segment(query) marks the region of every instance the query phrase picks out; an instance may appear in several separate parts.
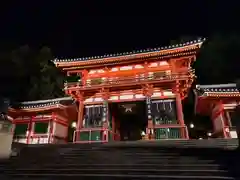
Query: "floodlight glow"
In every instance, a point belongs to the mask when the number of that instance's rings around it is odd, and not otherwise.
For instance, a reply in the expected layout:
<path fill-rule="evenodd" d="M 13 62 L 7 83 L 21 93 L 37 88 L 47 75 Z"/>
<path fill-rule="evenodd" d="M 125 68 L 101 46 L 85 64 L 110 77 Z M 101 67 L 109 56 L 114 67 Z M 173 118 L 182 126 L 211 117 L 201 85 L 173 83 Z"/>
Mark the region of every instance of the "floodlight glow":
<path fill-rule="evenodd" d="M 194 128 L 194 124 L 192 122 L 190 125 L 190 128 Z"/>
<path fill-rule="evenodd" d="M 72 128 L 76 128 L 77 127 L 77 123 L 76 122 L 72 122 L 71 126 Z"/>

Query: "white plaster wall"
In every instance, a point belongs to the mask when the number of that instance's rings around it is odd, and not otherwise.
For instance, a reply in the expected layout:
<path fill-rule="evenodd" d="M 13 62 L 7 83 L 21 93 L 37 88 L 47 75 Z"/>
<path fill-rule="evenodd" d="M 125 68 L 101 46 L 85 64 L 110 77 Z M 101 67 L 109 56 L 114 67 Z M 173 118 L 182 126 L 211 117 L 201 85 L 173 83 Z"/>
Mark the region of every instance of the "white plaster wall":
<path fill-rule="evenodd" d="M 0 132 L 0 158 L 7 158 L 9 157 L 11 153 L 11 149 L 13 137 L 13 134 L 12 133 Z"/>
<path fill-rule="evenodd" d="M 65 138 L 67 135 L 68 127 L 65 126 L 57 123 L 55 121 L 53 124 L 53 135 L 56 136 L 63 138 Z"/>
<path fill-rule="evenodd" d="M 215 118 L 215 114 L 219 112 L 221 110 L 222 106 L 223 105 L 219 104 L 215 106 L 212 111 L 212 119 L 214 127 L 214 129 L 216 133 L 221 132 L 223 132 L 224 123 L 223 114 L 221 113 L 216 117 Z"/>
<path fill-rule="evenodd" d="M 237 136 L 237 132 L 235 131 L 230 131 L 230 134 L 231 138 L 239 138 Z"/>
<path fill-rule="evenodd" d="M 221 113 L 220 115 L 216 117 L 213 121 L 214 121 L 215 131 L 216 132 L 222 132 L 223 130 L 223 125 L 224 127 L 223 121 L 223 117 Z"/>

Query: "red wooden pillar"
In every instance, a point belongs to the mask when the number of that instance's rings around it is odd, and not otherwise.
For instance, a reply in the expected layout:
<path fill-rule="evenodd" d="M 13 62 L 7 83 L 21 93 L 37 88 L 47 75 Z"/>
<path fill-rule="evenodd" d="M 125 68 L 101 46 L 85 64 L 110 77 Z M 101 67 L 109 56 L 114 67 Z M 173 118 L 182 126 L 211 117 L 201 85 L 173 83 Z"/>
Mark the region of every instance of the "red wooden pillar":
<path fill-rule="evenodd" d="M 28 124 L 27 136 L 27 140 L 26 143 L 29 144 L 30 142 L 31 137 L 33 133 L 32 130 L 33 118 L 35 117 L 31 116 L 30 119 L 29 123 Z"/>
<path fill-rule="evenodd" d="M 48 143 L 53 143 L 53 125 L 56 120 L 57 122 L 57 117 L 55 113 L 56 112 L 52 112 L 51 119 L 49 121 L 49 133 L 48 131 L 49 134 L 48 139 Z"/>
<path fill-rule="evenodd" d="M 113 140 L 116 140 L 116 128 L 115 121 L 115 117 L 112 113 L 112 121 L 111 119 L 112 123 L 112 128 L 113 136 Z"/>
<path fill-rule="evenodd" d="M 79 141 L 80 137 L 80 129 L 82 128 L 83 124 L 83 117 L 84 111 L 83 113 L 84 109 L 84 99 L 82 95 L 78 98 L 79 105 L 78 112 L 77 129 L 76 127 L 75 137 L 72 139 L 75 139 L 75 141 Z"/>
<path fill-rule="evenodd" d="M 184 118 L 184 116 L 182 107 L 182 103 L 181 96 L 179 92 L 176 92 L 176 101 L 177 115 L 178 121 L 181 127 L 181 138 L 184 138 L 189 139 L 188 135 L 188 131 L 187 128 L 183 128 L 185 127 Z"/>
<path fill-rule="evenodd" d="M 222 120 L 223 130 L 223 134 L 224 138 L 228 138 L 228 135 L 226 131 L 226 126 L 224 118 L 225 118 L 224 115 L 224 104 L 220 99 L 220 106 L 221 104 L 220 111 L 222 113 L 220 113 Z"/>
<path fill-rule="evenodd" d="M 155 139 L 154 130 L 153 119 L 151 113 L 151 98 L 153 94 L 153 89 L 152 85 L 149 85 L 147 84 L 144 90 L 143 89 L 144 93 L 145 97 L 146 96 L 147 112 L 148 124 L 146 130 L 146 134 L 147 134 L 149 139 Z"/>

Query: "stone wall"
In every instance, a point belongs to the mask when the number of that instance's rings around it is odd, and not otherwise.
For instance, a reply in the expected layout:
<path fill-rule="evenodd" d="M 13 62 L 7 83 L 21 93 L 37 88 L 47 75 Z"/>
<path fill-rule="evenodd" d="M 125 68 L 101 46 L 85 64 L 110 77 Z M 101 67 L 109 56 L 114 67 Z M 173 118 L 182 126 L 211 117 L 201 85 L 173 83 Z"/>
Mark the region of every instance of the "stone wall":
<path fill-rule="evenodd" d="M 4 158 L 8 158 L 9 157 L 11 153 L 11 149 L 13 137 L 13 133 L 11 131 L 11 122 L 5 121 L 0 121 L 0 159 Z"/>

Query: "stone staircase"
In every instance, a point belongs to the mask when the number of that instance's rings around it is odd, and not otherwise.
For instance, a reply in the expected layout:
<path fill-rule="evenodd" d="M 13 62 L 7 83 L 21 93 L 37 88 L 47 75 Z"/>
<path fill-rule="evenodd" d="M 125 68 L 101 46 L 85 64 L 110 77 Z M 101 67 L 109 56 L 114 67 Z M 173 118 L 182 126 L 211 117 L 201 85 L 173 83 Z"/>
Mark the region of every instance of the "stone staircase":
<path fill-rule="evenodd" d="M 162 179 L 166 180 L 183 179 L 193 179 L 197 180 L 204 179 L 239 179 L 238 166 L 239 155 L 237 151 L 228 149 L 210 147 L 212 141 L 200 141 L 189 141 L 184 143 L 183 141 L 139 142 L 127 142 L 108 144 L 83 144 L 53 145 L 38 145 L 26 147 L 22 147 L 19 155 L 10 159 L 0 163 L 0 175 L 1 179 L 39 179 L 44 180 L 51 179 L 66 179 L 73 178 L 89 179 L 93 178 L 106 180 L 111 179 Z"/>

